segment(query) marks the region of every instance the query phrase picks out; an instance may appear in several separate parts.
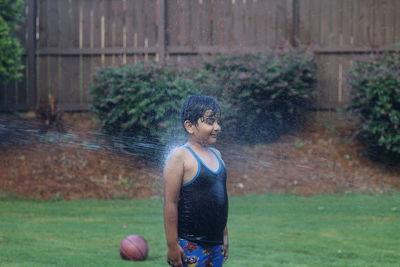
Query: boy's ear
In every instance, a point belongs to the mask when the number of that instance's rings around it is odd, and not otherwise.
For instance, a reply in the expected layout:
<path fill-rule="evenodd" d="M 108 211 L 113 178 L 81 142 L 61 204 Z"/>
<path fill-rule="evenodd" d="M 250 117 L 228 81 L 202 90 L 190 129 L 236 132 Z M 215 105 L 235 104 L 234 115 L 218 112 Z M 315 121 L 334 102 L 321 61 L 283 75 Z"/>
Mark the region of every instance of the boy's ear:
<path fill-rule="evenodd" d="M 190 134 L 194 133 L 193 132 L 193 125 L 189 120 L 185 120 L 187 121 L 184 121 L 184 127 L 186 131 Z"/>

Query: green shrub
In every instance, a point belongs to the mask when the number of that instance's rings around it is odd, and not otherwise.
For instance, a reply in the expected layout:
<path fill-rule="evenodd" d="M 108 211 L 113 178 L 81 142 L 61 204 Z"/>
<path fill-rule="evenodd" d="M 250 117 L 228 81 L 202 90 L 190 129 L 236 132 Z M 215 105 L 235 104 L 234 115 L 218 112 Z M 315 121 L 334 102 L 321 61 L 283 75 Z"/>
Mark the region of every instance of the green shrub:
<path fill-rule="evenodd" d="M 288 51 L 280 53 L 258 54 L 250 54 L 218 57 L 213 61 L 205 64 L 205 68 L 216 75 L 220 92 L 216 92 L 228 108 L 225 113 L 225 128 L 236 137 L 246 142 L 259 141 L 271 141 L 301 122 L 303 113 L 308 106 L 316 82 L 316 69 L 312 54 L 305 51 Z"/>
<path fill-rule="evenodd" d="M 368 59 L 355 61 L 349 75 L 349 79 L 352 90 L 352 98 L 349 107 L 350 110 L 359 117 L 359 135 L 368 145 L 368 154 L 374 158 L 383 160 L 389 163 L 399 162 L 400 158 L 400 57 L 398 54 L 387 54 L 382 56 L 373 56 Z"/>
<path fill-rule="evenodd" d="M 181 132 L 180 113 L 180 107 L 186 97 L 190 95 L 198 92 L 193 81 L 185 78 L 180 73 L 178 69 L 171 67 L 163 67 L 153 64 L 138 63 L 134 65 L 129 65 L 121 67 L 114 67 L 102 69 L 96 74 L 94 85 L 91 91 L 93 98 L 93 110 L 98 113 L 103 128 L 106 132 L 115 136 L 134 137 L 136 142 L 143 142 L 152 143 L 156 145 L 164 145 L 168 134 L 175 134 L 177 126 Z"/>
<path fill-rule="evenodd" d="M 22 13 L 24 4 L 24 0 L 0 0 L 0 83 L 4 84 L 14 79 L 18 79 L 23 76 L 20 72 L 23 68 L 21 61 L 23 51 L 20 44 L 19 40 L 13 35 L 18 28 L 18 24 L 22 19 Z"/>
<path fill-rule="evenodd" d="M 222 88 L 218 81 L 218 77 L 212 72 L 205 68 L 180 68 L 180 75 L 186 79 L 192 80 L 200 92 L 205 95 L 212 96 L 220 100 L 222 97 Z"/>

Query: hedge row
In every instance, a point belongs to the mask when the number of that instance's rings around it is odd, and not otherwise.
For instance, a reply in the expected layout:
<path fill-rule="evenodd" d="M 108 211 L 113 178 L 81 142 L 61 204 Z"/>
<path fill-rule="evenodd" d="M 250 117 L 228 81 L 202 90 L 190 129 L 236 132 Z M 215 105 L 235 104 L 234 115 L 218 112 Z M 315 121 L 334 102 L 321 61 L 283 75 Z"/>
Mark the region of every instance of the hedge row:
<path fill-rule="evenodd" d="M 363 141 L 367 144 L 367 154 L 373 158 L 383 161 L 387 163 L 394 164 L 400 161 L 400 60 L 399 54 L 385 54 L 381 56 L 371 56 L 370 58 L 356 61 L 351 69 L 349 79 L 352 90 L 352 98 L 349 109 L 360 118 L 359 131 L 359 135 Z"/>
<path fill-rule="evenodd" d="M 119 67 L 106 68 L 99 71 L 95 77 L 94 85 L 92 90 L 93 98 L 93 110 L 98 113 L 102 125 L 106 132 L 114 136 L 135 137 L 135 142 L 149 142 L 163 146 L 168 142 L 169 137 L 175 138 L 177 132 L 182 132 L 179 112 L 181 104 L 187 96 L 194 94 L 214 95 L 223 105 L 223 127 L 227 137 L 236 138 L 245 142 L 270 141 L 300 122 L 303 114 L 311 98 L 315 85 L 316 69 L 311 53 L 304 51 L 290 51 L 283 53 L 255 54 L 219 57 L 210 62 L 206 62 L 201 69 L 186 69 L 169 66 L 162 66 L 152 63 L 141 63 Z"/>
<path fill-rule="evenodd" d="M 179 120 L 179 109 L 183 100 L 191 94 L 203 94 L 212 95 L 219 99 L 224 108 L 223 126 L 229 137 L 246 142 L 260 142 L 271 141 L 302 122 L 306 110 L 311 102 L 316 79 L 316 68 L 312 55 L 306 51 L 287 51 L 283 53 L 251 54 L 219 57 L 212 61 L 205 63 L 202 69 L 187 69 L 143 63 L 119 68 L 109 68 L 101 70 L 96 76 L 92 92 L 94 96 L 93 107 L 99 116 L 105 130 L 114 135 L 134 136 L 140 140 L 152 140 L 161 145 L 167 142 L 166 136 L 171 136 L 181 124 Z M 392 163 L 400 161 L 400 56 L 391 54 L 355 61 L 349 76 L 353 96 L 348 109 L 360 117 L 359 135 L 368 145 L 368 155 Z"/>
<path fill-rule="evenodd" d="M 95 85 L 92 91 L 94 96 L 93 107 L 99 114 L 104 127 L 109 132 L 127 132 L 131 134 L 160 137 L 163 133 L 162 129 L 174 125 L 173 121 L 179 118 L 179 106 L 188 95 L 200 93 L 216 96 L 225 107 L 224 111 L 225 125 L 233 129 L 234 136 L 244 139 L 269 139 L 271 134 L 276 135 L 283 130 L 278 128 L 284 125 L 295 123 L 301 115 L 310 99 L 315 85 L 315 65 L 310 53 L 292 51 L 287 53 L 273 54 L 253 54 L 237 56 L 220 57 L 211 62 L 206 62 L 201 70 L 184 70 L 169 66 L 161 67 L 155 64 L 149 64 L 141 63 L 120 68 L 114 67 L 101 70 L 95 77 Z M 271 124 L 277 133 L 263 134 L 270 129 Z"/>

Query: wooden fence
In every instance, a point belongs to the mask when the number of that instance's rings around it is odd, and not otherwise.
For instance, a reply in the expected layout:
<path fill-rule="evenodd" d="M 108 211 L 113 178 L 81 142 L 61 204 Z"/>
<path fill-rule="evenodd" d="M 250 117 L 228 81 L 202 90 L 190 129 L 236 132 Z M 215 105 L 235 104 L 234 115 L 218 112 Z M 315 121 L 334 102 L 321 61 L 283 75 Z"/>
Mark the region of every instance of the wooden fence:
<path fill-rule="evenodd" d="M 398 50 L 397 44 L 400 39 L 400 1 L 396 0 L 26 0 L 26 22 L 19 35 L 26 50 L 25 62 L 27 66 L 24 81 L 0 87 L 0 110 L 21 109 L 33 108 L 50 93 L 57 96 L 63 110 L 87 110 L 90 99 L 88 91 L 93 75 L 98 68 L 136 62 L 140 60 L 151 60 L 183 63 L 200 61 L 219 54 L 262 51 L 290 46 L 307 47 L 315 52 L 318 68 L 318 81 L 315 108 L 322 110 L 333 110 L 345 106 L 349 99 L 349 88 L 346 80 L 347 72 L 353 60 L 363 54 L 386 50 Z"/>

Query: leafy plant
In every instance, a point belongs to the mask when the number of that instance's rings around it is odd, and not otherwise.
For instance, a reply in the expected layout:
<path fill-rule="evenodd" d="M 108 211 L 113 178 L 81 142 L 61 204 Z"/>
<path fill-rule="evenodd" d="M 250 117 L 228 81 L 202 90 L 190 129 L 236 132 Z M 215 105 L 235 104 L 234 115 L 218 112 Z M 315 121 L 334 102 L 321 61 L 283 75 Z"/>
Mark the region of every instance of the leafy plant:
<path fill-rule="evenodd" d="M 350 84 L 352 88 L 352 97 L 349 109 L 359 117 L 359 136 L 368 145 L 367 154 L 376 159 L 382 160 L 388 163 L 394 163 L 400 161 L 400 65 L 399 61 L 400 57 L 398 54 L 385 54 L 381 56 L 372 56 L 367 59 L 355 61 L 349 75 Z"/>
<path fill-rule="evenodd" d="M 0 0 L 0 83 L 4 84 L 14 79 L 18 79 L 23 76 L 20 72 L 23 68 L 21 61 L 23 51 L 21 47 L 20 42 L 14 35 L 15 32 L 19 27 L 18 23 L 23 20 L 22 12 L 24 4 L 24 0 Z"/>
<path fill-rule="evenodd" d="M 255 54 L 249 54 L 230 56 L 220 56 L 213 61 L 205 64 L 205 68 L 216 75 L 220 95 L 225 105 L 229 107 L 226 113 L 227 121 L 225 125 L 235 136 L 244 141 L 271 141 L 297 124 L 301 122 L 301 116 L 308 106 L 315 86 L 316 76 L 316 69 L 312 54 L 305 51 L 295 51 L 290 50 L 281 53 Z"/>
<path fill-rule="evenodd" d="M 113 67 L 100 70 L 95 77 L 95 83 L 91 91 L 93 95 L 93 110 L 98 113 L 102 125 L 106 132 L 112 135 L 134 137 L 136 142 L 144 141 L 155 144 L 165 144 L 166 136 L 170 133 L 176 132 L 176 127 L 182 128 L 179 120 L 181 104 L 187 96 L 198 92 L 195 83 L 191 80 L 184 77 L 177 68 L 170 66 L 161 67 L 153 63 L 146 64 L 142 62 L 137 64 L 120 67 Z"/>

